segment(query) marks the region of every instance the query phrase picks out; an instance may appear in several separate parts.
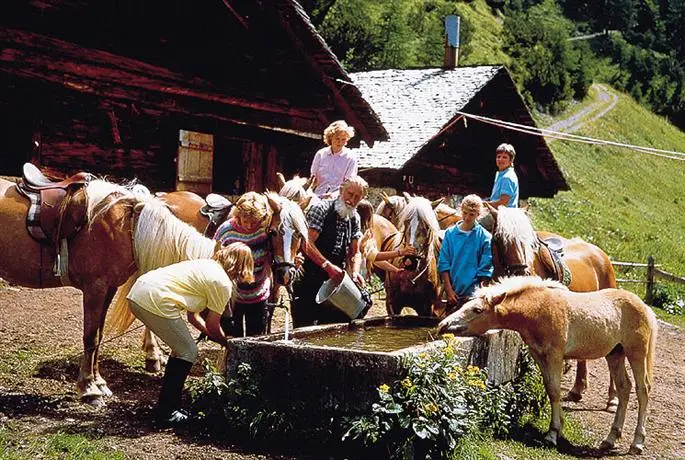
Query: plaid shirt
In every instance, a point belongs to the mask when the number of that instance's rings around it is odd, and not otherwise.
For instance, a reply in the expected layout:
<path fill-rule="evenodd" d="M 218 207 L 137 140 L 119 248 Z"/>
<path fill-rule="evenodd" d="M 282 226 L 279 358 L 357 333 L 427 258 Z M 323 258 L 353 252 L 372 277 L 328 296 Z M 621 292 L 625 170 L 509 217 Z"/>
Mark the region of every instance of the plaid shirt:
<path fill-rule="evenodd" d="M 324 224 L 329 211 L 335 213 L 336 229 L 336 237 L 331 256 L 346 256 L 348 249 L 347 245 L 352 241 L 361 238 L 362 235 L 361 230 L 360 217 L 355 209 L 352 219 L 344 219 L 338 215 L 334 208 L 336 198 L 335 199 L 323 200 L 312 205 L 307 214 L 308 226 L 320 234 L 322 233 Z"/>

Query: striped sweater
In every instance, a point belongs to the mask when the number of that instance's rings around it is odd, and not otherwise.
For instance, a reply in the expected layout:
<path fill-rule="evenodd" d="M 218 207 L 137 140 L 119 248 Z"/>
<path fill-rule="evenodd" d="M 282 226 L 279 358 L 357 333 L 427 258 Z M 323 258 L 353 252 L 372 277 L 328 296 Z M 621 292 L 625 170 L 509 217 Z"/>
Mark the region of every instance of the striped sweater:
<path fill-rule="evenodd" d="M 233 218 L 231 218 L 222 223 L 217 230 L 213 239 L 220 242 L 224 247 L 235 242 L 241 242 L 247 245 L 251 249 L 254 260 L 254 271 L 255 283 L 238 283 L 236 291 L 236 301 L 240 303 L 251 304 L 266 301 L 269 297 L 271 286 L 271 282 L 269 274 L 269 264 L 267 242 L 268 236 L 265 229 L 260 227 L 256 232 L 250 233 L 241 228 Z"/>

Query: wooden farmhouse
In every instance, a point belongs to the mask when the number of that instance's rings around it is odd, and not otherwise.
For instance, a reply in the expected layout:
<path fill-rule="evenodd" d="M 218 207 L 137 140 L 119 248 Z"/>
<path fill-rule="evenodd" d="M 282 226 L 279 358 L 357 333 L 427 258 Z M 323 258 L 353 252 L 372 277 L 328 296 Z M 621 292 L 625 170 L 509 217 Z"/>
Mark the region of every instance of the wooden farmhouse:
<path fill-rule="evenodd" d="M 22 163 L 28 160 L 54 174 L 65 175 L 80 170 L 128 179 L 136 177 L 153 190 L 188 189 L 201 192 L 231 193 L 275 187 L 275 172 L 293 173 L 303 162 L 310 163 L 315 151 L 322 146 L 322 131 L 333 120 L 344 119 L 358 130 L 358 138 L 368 145 L 388 137 L 379 119 L 310 22 L 306 14 L 295 0 L 208 0 L 204 1 L 158 0 L 78 1 L 68 0 L 5 0 L 0 7 L 0 130 L 4 148 L 0 158 L 0 175 L 19 175 Z"/>
<path fill-rule="evenodd" d="M 373 147 L 363 144 L 357 150 L 360 172 L 372 185 L 389 187 L 430 197 L 475 193 L 482 197 L 489 197 L 496 173 L 495 148 L 503 142 L 511 143 L 516 149 L 515 169 L 519 178 L 521 200 L 531 196 L 551 197 L 560 190 L 569 190 L 568 185 L 544 138 L 529 135 L 465 117 L 460 112 L 531 126 L 536 126 L 531 115 L 506 69 L 501 66 L 479 66 L 448 69 L 388 70 L 353 73 L 353 80 L 378 113 L 390 136 L 390 141 L 376 143 Z"/>

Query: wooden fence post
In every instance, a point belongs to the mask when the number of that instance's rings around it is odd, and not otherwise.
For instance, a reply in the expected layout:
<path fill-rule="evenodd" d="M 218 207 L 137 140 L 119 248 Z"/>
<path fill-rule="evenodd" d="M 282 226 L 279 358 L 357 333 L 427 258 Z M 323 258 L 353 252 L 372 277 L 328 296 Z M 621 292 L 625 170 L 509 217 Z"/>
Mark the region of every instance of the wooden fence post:
<path fill-rule="evenodd" d="M 655 268 L 654 260 L 653 256 L 650 255 L 647 260 L 647 273 L 646 290 L 645 303 L 651 306 L 653 301 Z"/>

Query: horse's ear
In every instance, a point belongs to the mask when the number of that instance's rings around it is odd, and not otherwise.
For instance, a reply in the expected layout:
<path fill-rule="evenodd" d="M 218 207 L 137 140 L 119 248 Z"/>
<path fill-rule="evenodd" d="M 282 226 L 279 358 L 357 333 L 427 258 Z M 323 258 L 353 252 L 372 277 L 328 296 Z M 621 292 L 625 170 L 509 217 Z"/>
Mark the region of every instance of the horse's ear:
<path fill-rule="evenodd" d="M 488 303 L 493 310 L 497 314 L 503 314 L 506 308 L 502 304 L 506 297 L 506 293 L 501 293 L 501 294 L 494 296 L 490 298 Z"/>
<path fill-rule="evenodd" d="M 278 188 L 279 190 L 284 186 L 286 182 L 285 178 L 283 174 L 279 172 L 276 173 L 277 178 Z"/>
<path fill-rule="evenodd" d="M 381 194 L 381 196 L 383 200 L 387 205 L 391 205 L 391 201 L 390 198 L 385 191 L 382 191 Z"/>
<path fill-rule="evenodd" d="M 445 197 L 440 197 L 442 198 L 432 201 L 431 204 L 432 208 L 435 209 L 445 200 Z"/>
<path fill-rule="evenodd" d="M 409 203 L 410 199 L 411 199 L 411 195 L 409 193 L 405 192 L 403 192 L 403 196 L 404 196 L 406 202 Z"/>
<path fill-rule="evenodd" d="M 310 176 L 305 182 L 303 186 L 303 187 L 305 190 L 306 191 L 313 187 L 315 179 L 315 176 Z"/>
<path fill-rule="evenodd" d="M 307 195 L 304 199 L 300 200 L 299 205 L 303 211 L 308 207 L 313 197 L 312 195 Z"/>
<path fill-rule="evenodd" d="M 269 205 L 274 212 L 280 212 L 281 210 L 281 204 L 275 199 L 273 194 L 267 192 L 266 194 Z"/>

